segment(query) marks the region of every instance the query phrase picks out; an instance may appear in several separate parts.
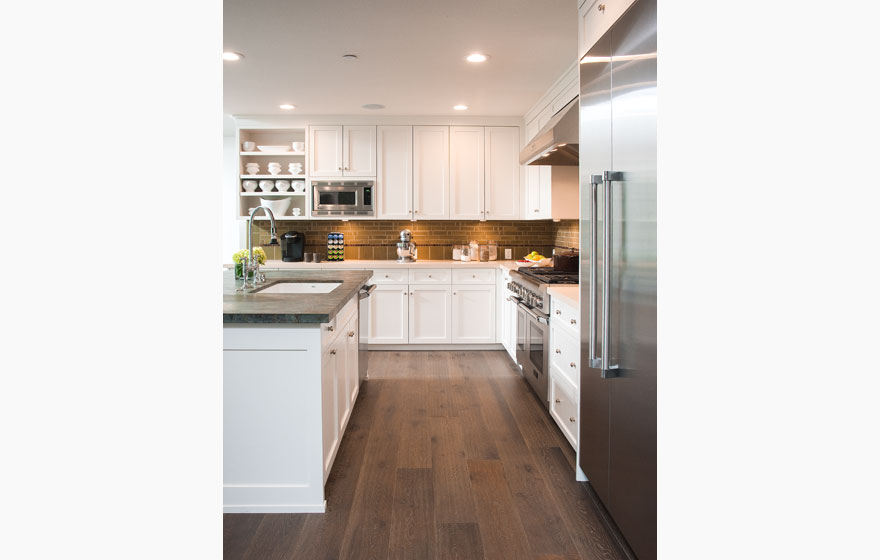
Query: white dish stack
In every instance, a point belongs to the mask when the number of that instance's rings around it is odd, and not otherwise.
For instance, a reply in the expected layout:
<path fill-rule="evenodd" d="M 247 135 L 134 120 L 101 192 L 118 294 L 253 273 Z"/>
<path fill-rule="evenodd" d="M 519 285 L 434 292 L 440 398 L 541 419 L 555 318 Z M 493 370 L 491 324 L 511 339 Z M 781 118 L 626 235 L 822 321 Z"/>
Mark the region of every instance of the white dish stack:
<path fill-rule="evenodd" d="M 255 175 L 259 174 L 259 163 L 254 162 L 246 163 L 245 168 L 246 173 L 251 175 Z"/>
<path fill-rule="evenodd" d="M 303 169 L 303 163 L 290 163 L 288 166 L 288 170 L 291 175 L 302 175 Z"/>
<path fill-rule="evenodd" d="M 274 162 L 270 162 L 268 165 L 268 170 L 271 175 L 278 175 L 281 171 L 281 167 L 280 163 Z"/>

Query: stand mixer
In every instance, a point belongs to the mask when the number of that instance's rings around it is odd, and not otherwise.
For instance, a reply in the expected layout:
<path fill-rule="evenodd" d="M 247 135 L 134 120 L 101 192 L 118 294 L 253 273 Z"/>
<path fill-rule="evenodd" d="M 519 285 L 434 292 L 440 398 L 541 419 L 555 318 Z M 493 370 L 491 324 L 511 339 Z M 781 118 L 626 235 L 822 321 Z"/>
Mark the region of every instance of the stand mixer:
<path fill-rule="evenodd" d="M 405 229 L 400 232 L 400 240 L 397 244 L 397 253 L 398 257 L 397 262 L 402 263 L 415 262 L 417 259 L 417 248 L 415 243 L 412 239 L 412 231 Z"/>

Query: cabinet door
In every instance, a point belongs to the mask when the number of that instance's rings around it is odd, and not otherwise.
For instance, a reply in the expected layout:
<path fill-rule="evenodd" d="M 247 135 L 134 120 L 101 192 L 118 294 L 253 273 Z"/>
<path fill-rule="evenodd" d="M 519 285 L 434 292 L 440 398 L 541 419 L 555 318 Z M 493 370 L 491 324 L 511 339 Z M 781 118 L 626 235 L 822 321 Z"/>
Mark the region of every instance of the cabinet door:
<path fill-rule="evenodd" d="M 408 288 L 410 292 L 409 321 L 409 344 L 447 343 L 451 342 L 451 296 L 452 288 L 448 285 L 412 285 Z"/>
<path fill-rule="evenodd" d="M 519 129 L 515 127 L 485 127 L 485 209 L 486 219 L 517 219 L 519 215 L 519 178 L 520 174 L 519 159 Z"/>
<path fill-rule="evenodd" d="M 369 344 L 406 344 L 408 340 L 408 285 L 378 284 L 376 288 L 368 299 L 370 303 L 369 322 Z"/>
<path fill-rule="evenodd" d="M 378 207 L 377 214 L 379 219 L 411 219 L 413 208 L 413 126 L 378 126 L 377 131 L 377 199 Z"/>
<path fill-rule="evenodd" d="M 309 154 L 309 171 L 311 177 L 325 177 L 342 176 L 343 166 L 342 161 L 342 126 L 309 126 L 310 137 Z"/>
<path fill-rule="evenodd" d="M 449 126 L 413 126 L 413 219 L 448 219 L 450 214 L 449 209 Z"/>
<path fill-rule="evenodd" d="M 495 343 L 495 289 L 494 285 L 452 285 L 452 343 Z"/>
<path fill-rule="evenodd" d="M 322 355 L 322 382 L 321 399 L 323 450 L 324 481 L 326 482 L 339 441 L 339 431 L 337 421 L 336 390 L 336 362 L 338 353 L 333 353 L 332 346 L 325 349 Z"/>
<path fill-rule="evenodd" d="M 484 166 L 484 127 L 460 127 L 452 126 L 450 132 L 450 219 L 480 220 L 484 218 L 485 205 L 484 196 L 485 175 Z"/>
<path fill-rule="evenodd" d="M 359 317 L 353 317 L 344 331 L 345 341 L 346 367 L 347 389 L 348 393 L 347 397 L 349 402 L 349 416 L 354 406 L 359 390 L 359 371 L 358 367 L 359 349 Z"/>
<path fill-rule="evenodd" d="M 376 176 L 376 126 L 344 126 L 343 131 L 343 175 L 348 176 L 371 177 Z"/>
<path fill-rule="evenodd" d="M 588 0 L 579 6 L 578 15 L 578 61 L 582 58 L 617 20 L 636 0 Z"/>
<path fill-rule="evenodd" d="M 335 381 L 335 389 L 336 395 L 335 399 L 336 413 L 335 419 L 337 427 L 338 436 L 341 441 L 351 410 L 351 405 L 349 389 L 348 387 L 347 364 L 348 355 L 347 350 L 347 333 L 343 331 L 339 335 L 333 345 L 330 352 L 335 353 L 334 357 Z"/>

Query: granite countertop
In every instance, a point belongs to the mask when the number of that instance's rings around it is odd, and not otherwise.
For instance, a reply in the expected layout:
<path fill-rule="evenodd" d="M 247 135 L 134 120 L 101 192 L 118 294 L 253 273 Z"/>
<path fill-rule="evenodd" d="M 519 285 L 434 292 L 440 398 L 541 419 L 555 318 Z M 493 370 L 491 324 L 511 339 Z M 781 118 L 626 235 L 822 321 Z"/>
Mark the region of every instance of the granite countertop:
<path fill-rule="evenodd" d="M 341 285 L 327 294 L 308 293 L 304 294 L 264 294 L 236 292 L 236 288 L 241 284 L 241 280 L 235 281 L 233 270 L 225 270 L 223 274 L 223 323 L 274 323 L 317 324 L 329 322 L 352 297 L 357 297 L 358 292 L 372 276 L 372 270 L 335 270 L 265 271 L 267 282 L 260 287 L 267 287 L 277 280 L 286 279 L 302 282 L 317 282 L 342 281 Z"/>
<path fill-rule="evenodd" d="M 317 263 L 295 262 L 284 262 L 280 260 L 268 260 L 265 264 L 261 265 L 261 269 L 266 270 L 278 269 L 285 270 L 323 270 L 332 269 L 341 270 L 350 269 L 403 268 L 493 268 L 501 267 L 515 270 L 519 265 L 516 260 L 500 260 L 484 262 L 474 261 L 464 262 L 447 259 L 445 260 L 421 260 L 411 263 L 399 263 L 395 260 L 348 260 L 335 262 L 327 261 Z M 233 264 L 225 264 L 223 268 L 231 268 Z"/>
<path fill-rule="evenodd" d="M 579 307 L 579 301 L 580 289 L 579 285 L 550 285 L 548 288 L 548 294 L 553 298 L 557 298 L 569 306 L 578 309 Z"/>

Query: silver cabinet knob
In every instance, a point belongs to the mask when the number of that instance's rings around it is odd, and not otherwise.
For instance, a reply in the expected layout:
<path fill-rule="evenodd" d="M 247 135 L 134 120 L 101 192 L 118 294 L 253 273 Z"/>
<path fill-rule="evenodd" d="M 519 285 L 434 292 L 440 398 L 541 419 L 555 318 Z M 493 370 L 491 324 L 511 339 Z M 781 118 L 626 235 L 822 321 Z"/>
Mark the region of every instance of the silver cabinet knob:
<path fill-rule="evenodd" d="M 329 332 L 333 332 L 334 330 L 334 326 L 330 325 L 332 326 L 328 326 L 327 329 Z"/>
<path fill-rule="evenodd" d="M 571 319 L 571 321 L 570 321 L 572 325 L 575 325 L 576 324 L 576 320 L 575 319 Z"/>
<path fill-rule="evenodd" d="M 417 215 L 418 211 L 419 210 L 414 210 L 414 214 L 415 212 Z"/>
<path fill-rule="evenodd" d="M 429 274 L 428 277 L 431 278 L 432 278 L 432 275 Z"/>
<path fill-rule="evenodd" d="M 453 292 L 453 295 L 457 295 L 457 292 Z"/>
<path fill-rule="evenodd" d="M 598 11 L 602 13 L 604 13 L 606 6 L 605 4 L 599 4 L 598 7 Z"/>
<path fill-rule="evenodd" d="M 340 170 L 341 172 L 342 168 L 341 165 L 340 167 L 339 165 L 338 170 Z"/>
<path fill-rule="evenodd" d="M 385 276 L 385 278 L 389 278 L 390 277 L 387 273 Z"/>
<path fill-rule="evenodd" d="M 535 214 L 536 213 L 539 212 L 539 209 L 534 209 Z"/>
<path fill-rule="evenodd" d="M 348 336 L 349 338 L 354 337 L 355 333 L 354 331 L 350 331 L 348 334 Z"/>
<path fill-rule="evenodd" d="M 349 170 L 348 166 L 346 166 L 345 165 L 344 170 Z"/>
<path fill-rule="evenodd" d="M 558 404 L 560 404 L 562 401 L 561 400 L 557 398 L 556 400 L 555 398 L 555 402 Z"/>
<path fill-rule="evenodd" d="M 576 364 L 575 362 L 571 362 L 569 367 L 576 368 Z"/>
<path fill-rule="evenodd" d="M 336 355 L 337 354 L 337 350 L 334 349 L 330 351 L 331 356 L 332 355 Z"/>
<path fill-rule="evenodd" d="M 554 312 L 558 315 L 561 315 L 561 310 L 557 310 Z"/>
<path fill-rule="evenodd" d="M 554 351 L 558 354 L 561 354 L 561 349 L 558 349 L 558 348 Z"/>
<path fill-rule="evenodd" d="M 573 423 L 576 422 L 576 418 L 575 417 L 571 417 L 570 416 L 569 421 Z"/>

